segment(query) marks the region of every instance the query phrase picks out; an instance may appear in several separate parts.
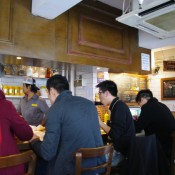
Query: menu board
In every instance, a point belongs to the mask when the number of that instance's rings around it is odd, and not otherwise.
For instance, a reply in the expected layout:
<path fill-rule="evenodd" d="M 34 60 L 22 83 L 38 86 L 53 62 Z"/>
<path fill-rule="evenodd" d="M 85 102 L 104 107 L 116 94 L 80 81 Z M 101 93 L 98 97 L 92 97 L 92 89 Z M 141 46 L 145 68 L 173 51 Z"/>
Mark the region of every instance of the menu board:
<path fill-rule="evenodd" d="M 163 71 L 175 71 L 175 61 L 163 61 Z"/>
<path fill-rule="evenodd" d="M 149 54 L 141 53 L 141 70 L 148 71 L 150 71 L 150 55 Z"/>

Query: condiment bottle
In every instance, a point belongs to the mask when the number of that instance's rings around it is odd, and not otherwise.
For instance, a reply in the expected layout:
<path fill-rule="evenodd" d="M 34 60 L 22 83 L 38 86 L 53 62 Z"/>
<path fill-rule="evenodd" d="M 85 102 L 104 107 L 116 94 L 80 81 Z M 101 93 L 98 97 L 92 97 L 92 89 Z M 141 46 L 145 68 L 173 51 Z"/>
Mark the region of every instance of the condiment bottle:
<path fill-rule="evenodd" d="M 20 94 L 19 90 L 20 92 L 20 87 L 19 86 L 15 86 L 14 93 L 14 95 L 18 96 Z"/>
<path fill-rule="evenodd" d="M 106 124 L 109 119 L 109 114 L 106 112 L 104 116 L 104 121 Z"/>
<path fill-rule="evenodd" d="M 5 95 L 9 95 L 9 87 L 6 85 L 3 86 L 3 91 Z"/>
<path fill-rule="evenodd" d="M 14 95 L 14 86 L 9 86 L 9 95 Z"/>

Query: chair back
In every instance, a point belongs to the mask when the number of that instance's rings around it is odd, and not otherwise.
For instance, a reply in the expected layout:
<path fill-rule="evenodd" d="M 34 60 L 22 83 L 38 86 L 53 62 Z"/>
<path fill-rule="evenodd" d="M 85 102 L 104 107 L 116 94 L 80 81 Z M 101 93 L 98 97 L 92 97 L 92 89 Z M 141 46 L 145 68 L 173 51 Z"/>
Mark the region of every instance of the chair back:
<path fill-rule="evenodd" d="M 171 135 L 171 139 L 172 143 L 171 148 L 171 158 L 170 163 L 171 171 L 171 175 L 175 175 L 175 130 Z"/>
<path fill-rule="evenodd" d="M 35 168 L 36 162 L 36 157 L 35 153 L 31 150 L 24 152 L 21 153 L 8 156 L 6 156 L 0 157 L 0 168 L 6 168 L 15 166 L 28 163 L 27 169 L 27 173 L 26 171 L 25 175 L 34 175 Z"/>
<path fill-rule="evenodd" d="M 114 149 L 112 145 L 111 144 L 103 146 L 94 148 L 81 148 L 75 153 L 76 159 L 76 165 L 75 172 L 76 170 L 76 175 L 81 175 L 81 172 L 90 171 L 92 171 L 97 170 L 101 168 L 105 168 L 105 174 L 103 175 L 110 175 L 111 166 L 113 151 Z M 109 159 L 102 163 L 96 166 L 88 167 L 82 167 L 82 163 L 83 159 L 90 158 L 94 158 L 104 156 L 108 154 L 109 155 Z"/>

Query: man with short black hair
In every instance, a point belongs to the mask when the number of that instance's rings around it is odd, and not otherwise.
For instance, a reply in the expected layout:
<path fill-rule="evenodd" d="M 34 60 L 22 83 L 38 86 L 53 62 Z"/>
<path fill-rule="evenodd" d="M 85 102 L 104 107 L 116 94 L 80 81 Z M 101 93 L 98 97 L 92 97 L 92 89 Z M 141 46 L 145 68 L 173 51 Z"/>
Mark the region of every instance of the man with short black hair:
<path fill-rule="evenodd" d="M 175 129 L 175 121 L 173 116 L 170 110 L 165 104 L 161 103 L 154 97 L 153 98 L 153 93 L 148 89 L 143 90 L 139 91 L 136 97 L 136 101 L 141 107 L 141 113 L 138 119 L 139 120 L 135 122 L 136 132 L 140 132 L 141 130 L 145 130 L 145 135 L 148 135 L 155 134 L 157 138 L 162 146 L 164 151 L 168 158 L 169 159 L 171 147 L 171 140 L 170 136 Z"/>
<path fill-rule="evenodd" d="M 69 88 L 69 84 L 67 80 L 64 76 L 59 75 L 55 75 L 50 77 L 47 82 L 48 96 L 52 106 L 46 114 L 46 133 L 42 143 L 37 138 L 32 141 L 32 146 L 36 153 L 44 159 L 49 161 L 49 167 L 47 175 L 75 175 L 75 152 L 80 148 L 93 148 L 98 147 L 103 145 L 102 137 L 100 132 L 100 128 L 98 120 L 98 116 L 96 108 L 94 104 L 90 101 L 82 97 L 73 96 Z M 94 165 L 95 167 L 99 163 L 105 161 L 105 157 L 100 157 L 98 158 L 88 159 L 83 162 L 83 165 L 89 166 Z M 87 172 L 86 175 L 96 175 L 97 172 Z"/>
<path fill-rule="evenodd" d="M 124 102 L 120 100 L 117 96 L 118 91 L 117 86 L 114 82 L 110 80 L 106 80 L 98 84 L 96 87 L 99 88 L 99 94 L 100 102 L 105 105 L 109 105 L 109 109 L 111 112 L 110 122 L 110 126 L 109 126 L 102 122 L 100 118 L 99 117 L 99 122 L 101 127 L 108 135 L 111 138 L 114 145 L 115 151 L 113 157 L 112 167 L 113 166 L 117 166 L 124 158 L 128 154 L 130 146 L 130 144 L 135 137 L 135 130 L 133 120 L 129 108 Z"/>

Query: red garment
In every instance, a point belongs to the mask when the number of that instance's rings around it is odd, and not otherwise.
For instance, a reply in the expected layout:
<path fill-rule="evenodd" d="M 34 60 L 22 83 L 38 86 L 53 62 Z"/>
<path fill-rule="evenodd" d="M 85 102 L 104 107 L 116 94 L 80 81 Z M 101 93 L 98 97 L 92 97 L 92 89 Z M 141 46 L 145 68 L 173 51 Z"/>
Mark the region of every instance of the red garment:
<path fill-rule="evenodd" d="M 10 101 L 6 100 L 5 96 L 2 90 L 0 90 L 0 156 L 6 156 L 19 153 L 18 146 L 17 148 L 16 140 L 14 136 L 16 136 L 19 140 L 26 141 L 31 139 L 33 135 L 33 132 L 31 128 L 27 123 L 17 112 L 14 106 Z M 24 174 L 24 166 L 22 165 L 10 168 L 8 168 L 0 169 L 0 175 L 20 175 Z"/>

